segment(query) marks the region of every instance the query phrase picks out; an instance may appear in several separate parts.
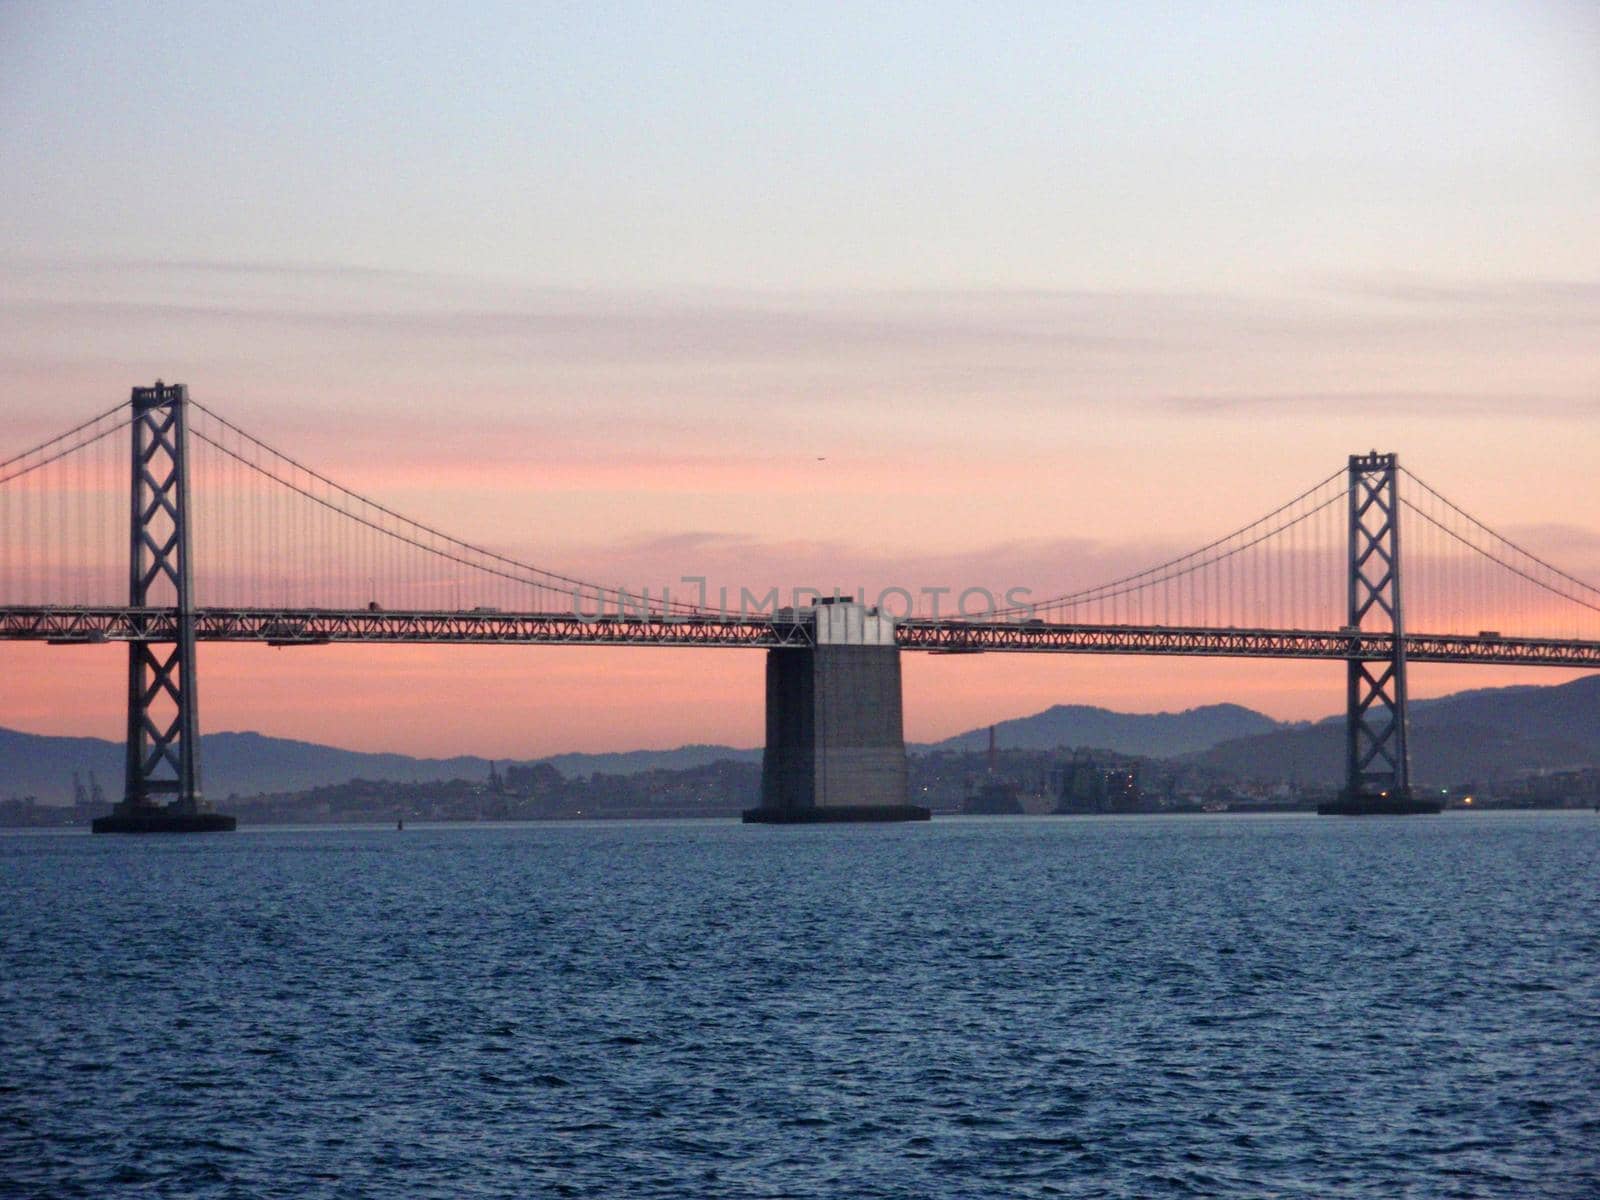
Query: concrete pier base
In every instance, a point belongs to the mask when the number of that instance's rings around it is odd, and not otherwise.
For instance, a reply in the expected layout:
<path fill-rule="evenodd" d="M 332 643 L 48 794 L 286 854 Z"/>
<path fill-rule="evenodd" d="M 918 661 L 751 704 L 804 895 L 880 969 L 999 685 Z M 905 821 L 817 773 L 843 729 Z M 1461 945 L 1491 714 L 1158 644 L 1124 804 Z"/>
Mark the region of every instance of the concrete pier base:
<path fill-rule="evenodd" d="M 925 820 L 929 810 L 908 803 L 899 657 L 892 619 L 857 603 L 822 602 L 795 616 L 813 625 L 812 647 L 768 650 L 766 681 L 766 745 L 764 750 L 761 806 L 744 812 L 745 822 L 781 824 Z"/>
<path fill-rule="evenodd" d="M 166 805 L 132 804 L 125 802 L 117 804 L 110 814 L 93 820 L 91 826 L 92 833 L 165 833 L 230 832 L 236 829 L 235 817 L 180 803 Z"/>
<path fill-rule="evenodd" d="M 930 820 L 930 810 L 920 806 L 905 804 L 896 806 L 846 805 L 791 809 L 759 807 L 745 810 L 742 815 L 743 823 L 784 825 L 793 824 L 865 823 L 884 822 L 888 823 Z"/>
<path fill-rule="evenodd" d="M 1318 804 L 1317 815 L 1359 816 L 1364 815 L 1430 815 L 1442 813 L 1442 806 L 1438 801 L 1415 796 L 1409 791 L 1397 794 L 1355 794 L 1343 793 L 1334 800 Z"/>

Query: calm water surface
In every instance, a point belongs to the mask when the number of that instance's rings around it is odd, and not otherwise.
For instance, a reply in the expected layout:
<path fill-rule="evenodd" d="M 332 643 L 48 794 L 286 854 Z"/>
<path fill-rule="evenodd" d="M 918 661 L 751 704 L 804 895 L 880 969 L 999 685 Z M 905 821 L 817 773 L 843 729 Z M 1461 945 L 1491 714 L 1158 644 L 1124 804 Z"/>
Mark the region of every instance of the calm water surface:
<path fill-rule="evenodd" d="M 1600 818 L 1590 814 L 1475 815 L 1410 820 L 1283 818 L 967 819 L 914 827 L 753 828 L 706 822 L 250 832 L 170 841 L 25 834 L 0 837 L 0 1194 L 30 1196 L 451 1197 L 1600 1196 Z"/>

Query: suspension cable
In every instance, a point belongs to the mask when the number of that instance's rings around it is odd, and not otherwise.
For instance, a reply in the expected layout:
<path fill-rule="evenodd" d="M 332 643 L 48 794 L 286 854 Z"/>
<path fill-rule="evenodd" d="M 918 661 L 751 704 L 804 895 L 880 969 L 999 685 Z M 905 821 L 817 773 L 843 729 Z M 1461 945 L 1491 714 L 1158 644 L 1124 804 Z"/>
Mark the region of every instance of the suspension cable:
<path fill-rule="evenodd" d="M 0 461 L 0 471 L 21 460 L 37 454 L 58 442 L 62 441 L 114 415 L 131 404 L 131 400 L 125 400 L 112 408 L 40 444 L 29 450 Z"/>
<path fill-rule="evenodd" d="M 1485 524 L 1440 493 L 1412 472 L 1402 467 L 1402 471 L 1414 482 L 1435 498 L 1476 527 L 1535 563 L 1568 581 L 1588 591 L 1600 594 L 1600 588 L 1574 576 L 1551 564 Z"/>
<path fill-rule="evenodd" d="M 1540 589 L 1600 613 L 1600 605 L 1567 593 L 1482 548 L 1440 522 L 1420 508 L 1403 499 L 1401 504 L 1412 513 L 1440 530 L 1445 534 L 1490 561 L 1519 576 Z M 1587 586 L 1554 568 L 1549 568 L 1559 575 L 1583 586 Z M 1540 561 L 1530 554 L 1528 558 Z M 1541 562 L 1542 566 L 1549 566 Z"/>
<path fill-rule="evenodd" d="M 0 486 L 67 457 L 126 428 L 126 422 L 119 422 L 33 463 L 23 466 L 9 474 L 0 475 Z M 63 440 L 67 435 L 62 435 L 25 454 L 16 456 L 0 464 L 0 470 Z M 87 428 L 96 422 L 90 421 L 76 428 L 75 433 Z M 114 409 L 94 420 L 102 420 L 118 411 Z"/>
<path fill-rule="evenodd" d="M 192 398 L 189 403 L 235 434 L 310 477 L 361 504 L 464 551 L 481 556 L 547 581 L 578 589 L 596 598 L 631 596 L 626 589 L 596 584 L 520 561 L 465 541 L 387 507 L 342 485 L 245 431 Z M 337 507 L 250 462 L 240 458 L 269 478 L 377 531 L 407 542 L 415 547 L 467 566 L 536 587 L 542 585 L 538 579 L 529 579 L 472 562 L 389 530 Z M 648 597 L 639 597 L 654 606 L 677 612 L 696 613 L 699 607 L 682 601 L 648 601 Z M 195 434 L 225 453 L 233 453 L 195 428 Z"/>
<path fill-rule="evenodd" d="M 1211 551 L 1253 531 L 1282 513 L 1305 501 L 1346 472 L 1342 468 L 1265 515 L 1199 548 L 1138 572 L 1093 587 L 1035 602 L 1029 605 L 995 610 L 990 618 L 1047 608 L 1054 608 L 1124 594 L 1147 585 L 1137 581 L 1160 582 L 1149 577 L 1178 565 L 1188 563 Z M 1257 544 L 1323 510 L 1341 497 L 1334 496 L 1293 520 L 1271 530 L 1252 541 L 1233 548 L 1225 553 L 1162 577 L 1172 578 L 1230 558 L 1241 550 Z"/>
<path fill-rule="evenodd" d="M 349 511 L 295 483 L 275 475 L 267 467 L 252 461 L 198 429 L 191 427 L 190 432 L 199 439 L 263 478 L 299 495 L 336 514 L 389 538 L 436 556 L 484 573 L 534 587 L 549 586 L 547 580 L 556 580 L 574 586 L 583 596 L 603 601 L 609 596 L 622 597 L 632 595 L 624 589 L 594 584 L 544 571 L 476 547 L 431 529 L 375 504 L 372 507 L 462 549 L 476 553 L 543 578 L 531 578 L 466 558 L 445 549 L 430 545 L 404 533 L 388 529 L 371 519 Z M 359 495 L 318 476 L 338 490 L 359 501 Z M 675 601 L 674 608 L 688 608 Z M 271 448 L 259 443 L 270 452 Z"/>

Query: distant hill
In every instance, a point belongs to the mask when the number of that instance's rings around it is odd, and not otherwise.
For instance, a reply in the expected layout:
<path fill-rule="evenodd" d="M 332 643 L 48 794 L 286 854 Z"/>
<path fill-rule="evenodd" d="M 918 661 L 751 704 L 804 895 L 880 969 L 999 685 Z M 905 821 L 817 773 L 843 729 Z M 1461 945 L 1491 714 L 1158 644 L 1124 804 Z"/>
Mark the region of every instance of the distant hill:
<path fill-rule="evenodd" d="M 82 776 L 87 787 L 87 773 L 92 770 L 109 800 L 120 800 L 124 765 L 122 745 L 101 739 L 36 735 L 0 728 L 0 797 L 8 798 L 32 795 L 45 803 L 70 803 L 73 797 L 71 775 L 75 770 Z"/>
<path fill-rule="evenodd" d="M 1418 781 L 1443 785 L 1501 777 L 1523 770 L 1600 764 L 1600 674 L 1549 687 L 1523 686 L 1468 691 L 1432 700 L 1412 701 L 1410 713 L 1410 748 L 1413 777 Z M 1257 781 L 1293 779 L 1309 783 L 1338 783 L 1342 777 L 1344 727 L 1342 714 L 1310 726 L 1296 727 L 1222 743 L 1193 756 L 1196 762 Z"/>
<path fill-rule="evenodd" d="M 1036 715 L 998 722 L 997 739 L 1003 750 L 1085 746 L 1153 758 L 1184 757 L 1248 779 L 1335 783 L 1342 772 L 1343 716 L 1308 725 L 1285 725 L 1239 705 L 1217 704 L 1174 713 L 1129 714 L 1088 706 L 1055 706 Z M 1525 686 L 1476 690 L 1412 704 L 1412 763 L 1418 782 L 1455 783 L 1506 775 L 1520 769 L 1600 763 L 1600 674 L 1554 687 Z M 361 779 L 405 782 L 487 777 L 490 760 L 474 755 L 440 759 L 347 750 L 242 731 L 202 737 L 203 785 L 211 798 L 300 790 Z M 0 729 L 0 797 L 31 795 L 46 803 L 70 802 L 72 772 L 94 772 L 110 800 L 119 798 L 123 761 L 122 744 L 102 739 L 41 736 Z M 568 777 L 597 774 L 632 775 L 655 769 L 687 770 L 721 761 L 760 762 L 761 750 L 692 744 L 669 750 L 557 755 L 543 760 Z M 987 726 L 910 751 L 980 751 L 987 745 Z"/>
<path fill-rule="evenodd" d="M 1149 757 L 1176 757 L 1202 751 L 1226 741 L 1284 730 L 1286 725 L 1257 712 L 1234 704 L 1215 704 L 1174 713 L 1128 714 L 1092 706 L 1058 705 L 1032 716 L 997 722 L 996 743 L 1003 749 L 1048 749 L 1083 746 Z M 988 730 L 986 726 L 934 743 L 912 747 L 913 751 L 977 751 L 987 748 Z"/>
<path fill-rule="evenodd" d="M 761 762 L 762 748 L 742 749 L 720 745 L 694 744 L 667 750 L 643 750 L 597 754 L 575 753 L 562 754 L 539 760 L 554 767 L 566 777 L 597 774 L 630 775 L 658 769 L 685 770 L 701 767 L 718 761 Z"/>
<path fill-rule="evenodd" d="M 217 801 L 233 794 L 296 790 L 358 778 L 406 781 L 485 777 L 490 767 L 486 759 L 470 756 L 442 759 L 425 759 L 396 754 L 351 751 L 308 742 L 268 737 L 254 732 L 226 732 L 202 736 L 202 789 Z M 71 773 L 93 771 L 109 799 L 120 799 L 124 749 L 121 743 L 99 739 L 38 736 L 0 728 L 0 796 L 34 795 L 44 803 L 64 803 L 72 801 Z"/>
<path fill-rule="evenodd" d="M 1565 684 L 1550 686 L 1521 686 L 1468 691 L 1432 700 L 1413 701 L 1409 709 L 1413 727 L 1453 725 L 1491 725 L 1514 737 L 1574 739 L 1585 746 L 1600 747 L 1600 722 L 1597 718 L 1597 707 L 1600 703 L 1600 675 L 1590 675 Z"/>
<path fill-rule="evenodd" d="M 419 758 L 393 753 L 367 753 L 250 732 L 226 732 L 202 736 L 202 782 L 205 793 L 218 802 L 234 795 L 295 791 L 360 779 L 406 782 L 487 777 L 491 763 L 483 757 Z M 1059 745 L 1089 745 L 1125 753 L 1165 758 L 1204 749 L 1222 741 L 1281 727 L 1269 718 L 1236 705 L 1220 704 L 1177 713 L 1124 714 L 1087 706 L 1057 706 L 1036 715 L 1000 723 L 1000 745 L 1009 748 L 1051 749 Z M 95 773 L 108 797 L 115 800 L 122 779 L 122 744 L 102 739 L 39 736 L 0 729 L 0 796 L 34 795 L 47 804 L 70 802 L 72 772 Z M 690 745 L 671 749 L 591 754 L 569 753 L 541 759 L 569 778 L 597 774 L 632 775 L 652 770 L 689 770 L 720 761 L 760 763 L 762 749 L 709 745 Z M 987 739 L 986 726 L 931 745 L 910 747 L 913 753 L 937 749 L 983 749 Z M 500 760 L 502 770 L 514 762 Z"/>
<path fill-rule="evenodd" d="M 403 782 L 487 778 L 491 761 L 483 757 L 419 758 L 401 754 L 360 752 L 251 732 L 226 732 L 201 736 L 202 788 L 210 798 L 301 790 L 359 779 Z M 92 770 L 109 799 L 120 799 L 124 752 L 122 744 L 102 739 L 40 736 L 0 728 L 0 797 L 33 795 L 46 804 L 72 801 L 72 772 L 77 771 L 85 780 Z M 722 760 L 759 762 L 761 751 L 709 745 L 695 745 L 660 751 L 646 750 L 605 754 L 563 754 L 544 760 L 568 777 L 598 773 L 629 775 L 655 769 L 687 770 Z M 496 759 L 501 770 L 512 763 Z"/>

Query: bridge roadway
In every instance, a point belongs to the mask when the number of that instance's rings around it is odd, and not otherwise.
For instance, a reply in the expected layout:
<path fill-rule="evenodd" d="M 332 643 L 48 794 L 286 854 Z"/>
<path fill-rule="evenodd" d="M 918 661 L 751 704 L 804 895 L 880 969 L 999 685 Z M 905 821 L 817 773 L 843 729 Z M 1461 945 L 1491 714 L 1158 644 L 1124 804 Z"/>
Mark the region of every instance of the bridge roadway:
<path fill-rule="evenodd" d="M 773 648 L 805 648 L 813 645 L 808 624 L 771 616 L 579 616 L 572 613 L 516 613 L 492 611 L 397 611 L 206 607 L 194 610 L 196 640 L 285 646 L 360 643 L 387 644 L 536 644 Z M 987 652 L 1162 655 L 1320 660 L 1388 659 L 1393 635 L 1335 631 L 949 620 L 910 618 L 896 624 L 898 648 L 950 655 Z M 90 644 L 147 640 L 168 643 L 176 638 L 176 613 L 169 608 L 33 606 L 0 608 L 0 641 L 40 641 L 56 644 Z M 1600 668 L 1600 641 L 1410 633 L 1404 636 L 1406 657 L 1413 662 Z"/>

